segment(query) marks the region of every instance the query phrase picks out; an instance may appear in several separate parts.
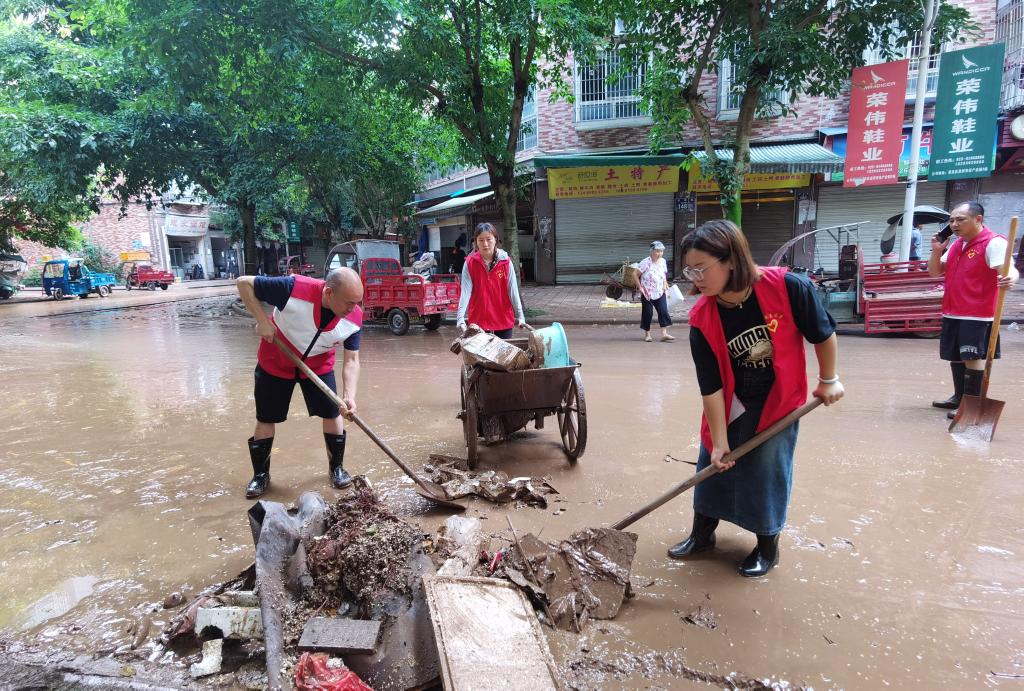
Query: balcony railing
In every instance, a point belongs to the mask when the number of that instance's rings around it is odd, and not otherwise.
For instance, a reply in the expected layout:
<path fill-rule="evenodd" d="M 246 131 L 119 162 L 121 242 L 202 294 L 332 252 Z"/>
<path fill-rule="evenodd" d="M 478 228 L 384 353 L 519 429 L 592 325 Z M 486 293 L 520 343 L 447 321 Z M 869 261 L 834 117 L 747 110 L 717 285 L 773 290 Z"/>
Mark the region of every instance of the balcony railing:
<path fill-rule="evenodd" d="M 1024 0 L 1001 0 L 997 13 L 995 42 L 1005 44 L 1005 50 L 1001 104 L 1003 111 L 1012 111 L 1024 106 Z"/>
<path fill-rule="evenodd" d="M 575 75 L 575 118 L 577 123 L 587 123 L 635 118 L 644 118 L 649 115 L 642 109 L 638 92 L 646 75 L 648 61 L 646 56 L 619 49 L 599 50 L 593 63 L 577 63 Z"/>

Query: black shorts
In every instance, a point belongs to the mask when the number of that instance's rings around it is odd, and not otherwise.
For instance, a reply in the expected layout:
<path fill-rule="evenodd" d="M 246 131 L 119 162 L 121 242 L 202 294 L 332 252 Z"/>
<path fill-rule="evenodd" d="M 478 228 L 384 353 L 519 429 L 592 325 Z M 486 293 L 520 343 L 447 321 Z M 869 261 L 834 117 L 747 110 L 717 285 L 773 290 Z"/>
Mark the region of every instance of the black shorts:
<path fill-rule="evenodd" d="M 340 414 L 340 409 L 330 398 L 308 379 L 285 379 L 269 374 L 258 365 L 255 369 L 255 386 L 254 390 L 257 418 L 258 422 L 271 423 L 280 423 L 286 420 L 295 384 L 298 383 L 301 388 L 309 416 L 315 416 L 327 419 L 337 418 Z M 333 391 L 337 391 L 334 371 L 320 375 L 321 380 Z"/>
<path fill-rule="evenodd" d="M 993 322 L 964 319 L 959 319 L 943 317 L 940 341 L 940 359 L 955 362 L 970 360 L 980 360 L 987 358 L 987 348 Z M 994 358 L 998 359 L 1000 355 L 999 340 L 997 336 Z"/>

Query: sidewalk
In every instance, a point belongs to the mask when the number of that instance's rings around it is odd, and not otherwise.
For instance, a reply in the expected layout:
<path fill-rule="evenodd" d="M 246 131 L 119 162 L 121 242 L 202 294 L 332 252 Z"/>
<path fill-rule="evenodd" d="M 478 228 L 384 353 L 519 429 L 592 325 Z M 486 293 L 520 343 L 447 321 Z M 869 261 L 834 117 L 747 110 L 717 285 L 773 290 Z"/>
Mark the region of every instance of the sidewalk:
<path fill-rule="evenodd" d="M 522 287 L 521 292 L 528 323 L 542 325 L 557 321 L 563 324 L 581 325 L 586 324 L 621 324 L 636 325 L 639 329 L 640 315 L 639 302 L 632 306 L 603 307 L 606 285 L 580 285 L 546 286 L 529 284 Z M 1014 322 L 1024 322 L 1024 280 L 1021 280 L 1007 296 L 1002 317 L 1003 324 Z M 684 305 L 673 311 L 671 315 L 674 323 L 687 323 L 689 310 L 697 298 L 687 295 Z M 627 289 L 619 300 L 629 300 L 630 294 Z M 684 283 L 679 286 L 686 294 L 689 284 Z"/>

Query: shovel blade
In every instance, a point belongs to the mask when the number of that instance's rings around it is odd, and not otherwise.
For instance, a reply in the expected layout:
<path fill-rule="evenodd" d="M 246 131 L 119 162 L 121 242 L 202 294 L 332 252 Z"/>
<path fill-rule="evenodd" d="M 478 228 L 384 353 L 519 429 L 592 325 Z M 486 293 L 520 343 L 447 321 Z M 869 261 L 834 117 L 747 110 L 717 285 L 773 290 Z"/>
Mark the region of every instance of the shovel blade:
<path fill-rule="evenodd" d="M 1005 405 L 1003 401 L 980 396 L 965 395 L 954 419 L 949 428 L 950 432 L 959 436 L 991 441 L 994 435 L 995 429 Z"/>
<path fill-rule="evenodd" d="M 433 502 L 458 511 L 464 511 L 468 508 L 466 503 L 455 500 L 448 499 L 444 489 L 439 485 L 435 483 L 421 479 L 422 485 L 418 483 L 415 486 L 415 491 L 421 496 Z"/>

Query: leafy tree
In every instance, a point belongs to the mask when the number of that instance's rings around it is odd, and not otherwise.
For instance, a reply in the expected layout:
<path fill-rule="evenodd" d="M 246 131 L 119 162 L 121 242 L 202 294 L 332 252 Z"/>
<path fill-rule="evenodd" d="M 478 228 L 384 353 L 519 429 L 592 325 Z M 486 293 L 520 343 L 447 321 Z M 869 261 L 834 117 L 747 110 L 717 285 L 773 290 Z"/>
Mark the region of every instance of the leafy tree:
<path fill-rule="evenodd" d="M 557 86 L 565 76 L 557 66 L 572 48 L 584 48 L 594 42 L 595 26 L 587 0 L 507 0 L 495 3 L 484 0 L 307 0 L 254 0 L 243 4 L 217 0 L 139 0 L 146 13 L 168 30 L 167 43 L 177 47 L 223 23 L 259 27 L 260 40 L 267 50 L 281 55 L 299 47 L 314 48 L 346 65 L 373 72 L 381 86 L 401 96 L 430 117 L 446 122 L 459 133 L 462 159 L 486 167 L 503 220 L 505 246 L 518 262 L 516 203 L 516 145 L 521 127 L 523 104 L 531 88 L 540 81 Z M 206 65 L 203 40 L 187 49 L 189 64 Z M 540 64 L 555 66 L 541 71 Z"/>
<path fill-rule="evenodd" d="M 772 2 L 752 2 L 748 0 L 650 0 L 644 3 L 616 0 L 605 8 L 630 26 L 640 28 L 628 37 L 634 48 L 652 55 L 652 65 L 641 93 L 655 123 L 650 137 L 653 150 L 672 140 L 683 141 L 692 124 L 699 132 L 706 157 L 701 168 L 717 180 L 724 214 L 737 223 L 741 220 L 741 193 L 744 176 L 750 169 L 751 132 L 756 119 L 772 109 L 787 111 L 800 96 L 837 97 L 867 49 L 879 48 L 891 58 L 895 46 L 907 44 L 923 23 L 922 3 L 899 0 L 776 0 Z M 741 97 L 736 122 L 719 124 L 726 128 L 725 144 L 734 152 L 730 161 L 716 155 L 712 123 L 716 106 L 700 86 L 706 75 L 716 72 L 725 59 L 735 67 L 734 89 Z M 972 27 L 967 11 L 941 0 L 934 36 L 938 42 L 952 35 L 953 31 Z"/>

